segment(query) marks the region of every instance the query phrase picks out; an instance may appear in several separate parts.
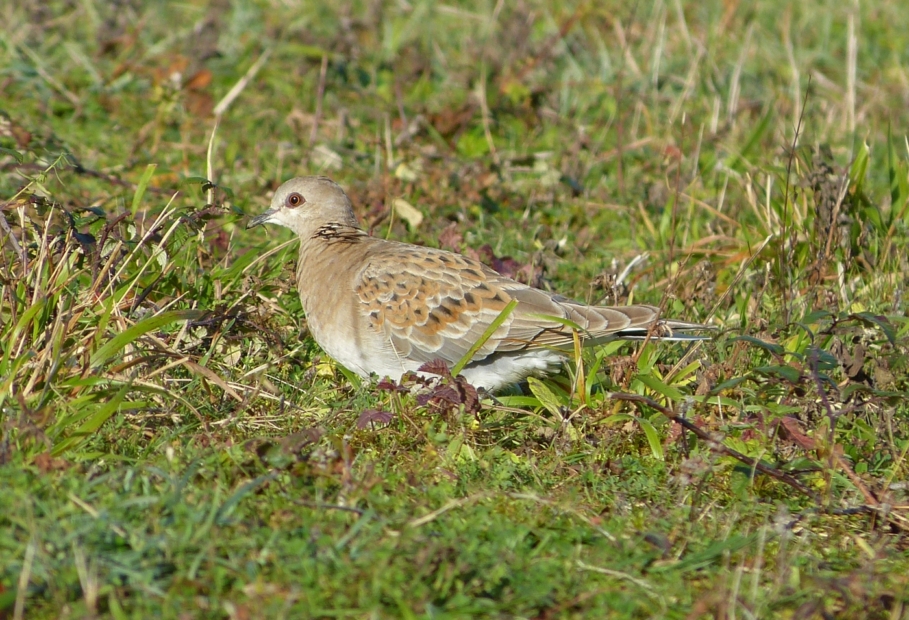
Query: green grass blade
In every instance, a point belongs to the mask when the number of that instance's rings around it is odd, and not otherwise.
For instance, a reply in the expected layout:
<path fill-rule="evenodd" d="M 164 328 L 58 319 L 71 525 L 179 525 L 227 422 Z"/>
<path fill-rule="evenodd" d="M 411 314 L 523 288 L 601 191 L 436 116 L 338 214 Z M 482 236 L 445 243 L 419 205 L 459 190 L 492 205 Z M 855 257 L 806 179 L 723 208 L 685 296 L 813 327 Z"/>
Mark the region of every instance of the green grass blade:
<path fill-rule="evenodd" d="M 651 572 L 682 571 L 698 570 L 722 560 L 726 555 L 740 550 L 752 544 L 757 540 L 758 534 L 754 533 L 749 535 L 733 535 L 728 538 L 714 542 L 701 551 L 690 554 L 677 563 L 658 566 L 651 568 Z"/>
<path fill-rule="evenodd" d="M 457 376 L 470 361 L 476 353 L 507 319 L 519 302 L 515 299 L 512 299 L 493 321 L 480 337 L 465 354 L 455 365 L 451 370 L 452 376 Z"/>
<path fill-rule="evenodd" d="M 534 377 L 528 377 L 528 385 L 531 391 L 540 403 L 554 416 L 560 417 L 560 413 L 561 407 L 565 405 L 558 397 L 548 386 L 538 379 Z"/>
<path fill-rule="evenodd" d="M 81 443 L 89 436 L 99 429 L 103 423 L 109 419 L 117 410 L 123 400 L 131 385 L 127 384 L 122 387 L 113 398 L 102 405 L 83 422 L 75 432 L 64 439 L 52 448 L 52 456 L 59 456 L 74 447 Z"/>
<path fill-rule="evenodd" d="M 682 393 L 676 388 L 665 383 L 653 375 L 649 374 L 647 375 L 637 375 L 635 378 L 647 387 L 673 402 L 680 402 L 684 397 Z"/>
<path fill-rule="evenodd" d="M 97 350 L 90 358 L 90 367 L 96 369 L 111 359 L 124 347 L 150 331 L 157 329 L 165 325 L 176 321 L 197 319 L 203 314 L 199 310 L 179 310 L 164 313 L 144 319 L 113 338 Z"/>
<path fill-rule="evenodd" d="M 133 198 L 131 206 L 131 212 L 134 217 L 138 211 L 145 193 L 152 177 L 153 177 L 157 164 L 149 164 L 138 183 Z"/>
<path fill-rule="evenodd" d="M 645 434 L 647 440 L 653 457 L 660 461 L 664 460 L 664 453 L 659 434 L 653 425 L 648 421 L 640 418 L 638 421 Z"/>

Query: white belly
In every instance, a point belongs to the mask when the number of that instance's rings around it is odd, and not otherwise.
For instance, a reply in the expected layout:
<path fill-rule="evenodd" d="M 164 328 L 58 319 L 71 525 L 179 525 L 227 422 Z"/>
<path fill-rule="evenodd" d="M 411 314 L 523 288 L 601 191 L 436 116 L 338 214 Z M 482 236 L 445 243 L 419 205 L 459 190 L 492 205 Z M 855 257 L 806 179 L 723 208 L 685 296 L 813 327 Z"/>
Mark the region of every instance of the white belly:
<path fill-rule="evenodd" d="M 368 377 L 372 374 L 398 381 L 407 372 L 416 372 L 423 362 L 408 359 L 398 354 L 385 334 L 377 333 L 366 327 L 356 330 L 339 316 L 333 316 L 330 325 L 323 325 L 316 315 L 312 314 L 308 316 L 309 330 L 316 341 L 325 352 L 343 366 L 362 377 Z M 482 360 L 469 363 L 461 373 L 472 385 L 494 391 L 519 382 L 530 376 L 541 376 L 557 372 L 565 359 L 564 354 L 547 349 L 534 350 L 495 354 Z M 326 334 L 331 329 L 331 335 Z"/>

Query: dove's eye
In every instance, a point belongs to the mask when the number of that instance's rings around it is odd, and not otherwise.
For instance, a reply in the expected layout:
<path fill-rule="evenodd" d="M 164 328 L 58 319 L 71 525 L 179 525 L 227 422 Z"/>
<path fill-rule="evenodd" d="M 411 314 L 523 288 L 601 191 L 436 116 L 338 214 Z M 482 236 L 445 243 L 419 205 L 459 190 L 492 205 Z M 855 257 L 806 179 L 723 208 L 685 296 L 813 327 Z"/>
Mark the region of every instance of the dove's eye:
<path fill-rule="evenodd" d="M 294 208 L 298 207 L 306 202 L 304 197 L 300 194 L 296 192 L 289 194 L 286 200 L 286 206 L 289 208 Z"/>

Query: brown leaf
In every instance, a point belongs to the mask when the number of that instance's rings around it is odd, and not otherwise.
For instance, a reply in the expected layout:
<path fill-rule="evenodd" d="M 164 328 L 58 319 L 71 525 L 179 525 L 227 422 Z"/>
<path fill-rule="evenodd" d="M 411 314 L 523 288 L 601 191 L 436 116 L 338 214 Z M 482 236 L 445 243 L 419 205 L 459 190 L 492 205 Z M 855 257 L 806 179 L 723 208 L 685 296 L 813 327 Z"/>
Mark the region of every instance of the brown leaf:
<path fill-rule="evenodd" d="M 473 385 L 468 382 L 464 376 L 459 376 L 454 379 L 454 384 L 459 393 L 460 399 L 460 403 L 464 405 L 465 411 L 472 413 L 477 413 L 480 408 L 480 402 L 477 390 Z"/>
<path fill-rule="evenodd" d="M 475 105 L 468 104 L 456 110 L 444 110 L 436 114 L 429 115 L 429 121 L 438 133 L 447 139 L 452 140 L 466 128 L 473 118 L 476 112 Z"/>
<path fill-rule="evenodd" d="M 55 471 L 67 469 L 70 465 L 70 463 L 64 459 L 52 457 L 49 451 L 36 456 L 35 460 L 35 464 L 42 473 L 49 473 Z"/>
<path fill-rule="evenodd" d="M 207 69 L 198 71 L 186 80 L 184 84 L 184 88 L 191 90 L 201 90 L 206 88 L 211 84 L 213 76 L 212 77 L 212 72 Z"/>
<path fill-rule="evenodd" d="M 446 405 L 456 405 L 460 404 L 459 396 L 456 390 L 450 385 L 438 385 L 427 393 L 418 395 L 416 399 L 419 405 L 424 406 L 431 404 L 441 409 L 449 409 Z"/>
<path fill-rule="evenodd" d="M 456 222 L 450 222 L 446 228 L 440 233 L 439 238 L 440 248 L 459 252 L 463 242 L 463 236 L 459 230 L 459 224 Z"/>
<path fill-rule="evenodd" d="M 399 384 L 394 381 L 387 378 L 384 378 L 378 382 L 376 386 L 379 390 L 394 392 L 404 392 L 408 391 L 406 388 Z"/>
<path fill-rule="evenodd" d="M 192 90 L 188 92 L 186 99 L 186 108 L 193 116 L 200 117 L 208 116 L 212 111 L 214 107 L 214 101 L 212 97 L 209 93 Z"/>
<path fill-rule="evenodd" d="M 357 422 L 357 428 L 361 429 L 365 429 L 368 427 L 373 427 L 377 424 L 384 425 L 389 423 L 394 418 L 394 414 L 388 411 L 373 409 L 366 409 L 359 415 Z"/>
<path fill-rule="evenodd" d="M 452 411 L 463 405 L 466 412 L 477 413 L 481 407 L 477 390 L 463 376 L 453 377 L 449 375 L 443 375 L 442 381 L 427 393 L 418 395 L 416 400 L 419 405 L 424 406 L 430 405 L 442 412 Z M 424 370 L 420 369 L 424 372 L 429 372 Z"/>
<path fill-rule="evenodd" d="M 809 450 L 814 450 L 817 446 L 813 439 L 802 432 L 800 424 L 798 420 L 789 416 L 785 416 L 776 420 L 773 425 L 780 427 L 784 437 L 789 439 L 804 449 Z"/>
<path fill-rule="evenodd" d="M 526 267 L 509 256 L 497 257 L 490 244 L 486 244 L 477 249 L 468 249 L 465 253 L 469 256 L 487 265 L 501 274 L 515 280 Z"/>
<path fill-rule="evenodd" d="M 447 364 L 442 360 L 437 358 L 425 363 L 418 368 L 418 372 L 422 372 L 450 378 L 451 376 L 451 371 Z"/>

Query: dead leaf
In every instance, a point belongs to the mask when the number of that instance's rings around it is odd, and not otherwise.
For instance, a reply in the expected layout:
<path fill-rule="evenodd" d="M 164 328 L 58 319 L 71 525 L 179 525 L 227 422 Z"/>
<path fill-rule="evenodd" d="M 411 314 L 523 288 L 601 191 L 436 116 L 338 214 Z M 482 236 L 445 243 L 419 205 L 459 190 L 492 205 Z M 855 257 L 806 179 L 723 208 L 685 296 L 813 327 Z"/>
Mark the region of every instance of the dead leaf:
<path fill-rule="evenodd" d="M 450 378 L 451 374 L 450 368 L 448 366 L 443 360 L 437 358 L 425 363 L 418 368 L 418 372 L 428 373 Z"/>
<path fill-rule="evenodd" d="M 452 377 L 450 370 L 444 361 L 436 359 L 424 364 L 419 368 L 419 372 L 439 375 L 442 379 L 426 393 L 417 396 L 417 403 L 422 406 L 430 405 L 442 412 L 454 410 L 463 404 L 465 411 L 476 414 L 480 408 L 480 403 L 478 393 L 475 387 L 468 382 L 463 376 Z"/>
<path fill-rule="evenodd" d="M 185 360 L 181 363 L 190 371 L 201 375 L 214 383 L 230 396 L 239 402 L 243 402 L 243 399 L 237 394 L 235 390 L 231 387 L 219 376 L 210 369 L 190 360 Z"/>
<path fill-rule="evenodd" d="M 396 198 L 393 202 L 393 207 L 396 214 L 406 221 L 410 228 L 413 230 L 419 227 L 424 218 L 422 212 L 414 206 L 402 198 Z"/>
<path fill-rule="evenodd" d="M 204 69 L 197 72 L 185 81 L 184 86 L 186 89 L 193 90 L 201 90 L 206 88 L 211 84 L 213 77 L 212 72 L 206 69 Z"/>
<path fill-rule="evenodd" d="M 798 420 L 789 416 L 785 416 L 776 420 L 773 425 L 780 427 L 783 432 L 783 437 L 789 439 L 804 449 L 809 450 L 813 450 L 817 447 L 815 441 L 801 430 L 800 424 Z"/>
<path fill-rule="evenodd" d="M 460 232 L 460 225 L 456 222 L 451 222 L 442 231 L 439 236 L 440 248 L 453 251 L 460 251 L 463 241 L 463 236 Z"/>
<path fill-rule="evenodd" d="M 70 463 L 64 459 L 51 456 L 50 452 L 45 452 L 36 456 L 34 462 L 35 464 L 41 472 L 46 474 L 55 471 L 63 470 L 69 468 Z"/>
<path fill-rule="evenodd" d="M 387 411 L 375 409 L 365 409 L 360 415 L 357 420 L 357 428 L 362 430 L 369 427 L 373 427 L 377 424 L 382 425 L 389 424 L 394 417 L 393 413 Z"/>

